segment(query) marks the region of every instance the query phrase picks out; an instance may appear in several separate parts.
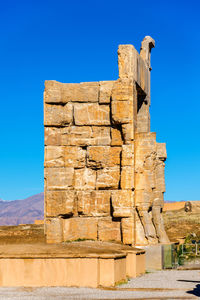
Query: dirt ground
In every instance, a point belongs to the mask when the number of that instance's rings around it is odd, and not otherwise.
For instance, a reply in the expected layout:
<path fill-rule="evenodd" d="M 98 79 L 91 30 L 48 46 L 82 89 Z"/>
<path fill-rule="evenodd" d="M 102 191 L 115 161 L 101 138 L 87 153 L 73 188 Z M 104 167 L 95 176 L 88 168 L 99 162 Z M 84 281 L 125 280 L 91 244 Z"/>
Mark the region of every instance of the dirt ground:
<path fill-rule="evenodd" d="M 111 288 L 102 289 L 67 287 L 33 287 L 35 288 L 27 287 L 28 288 L 18 287 L 14 288 L 0 287 L 0 299 L 3 300 L 53 300 L 69 300 L 80 299 L 84 300 L 89 299 L 127 299 L 142 299 L 144 300 L 149 299 L 153 300 L 158 299 L 166 299 L 170 300 L 175 299 L 196 299 L 200 297 L 200 271 L 196 270 L 188 271 L 166 270 L 164 271 L 158 271 L 153 273 L 149 273 L 139 277 L 131 279 L 127 284 L 125 284 Z"/>

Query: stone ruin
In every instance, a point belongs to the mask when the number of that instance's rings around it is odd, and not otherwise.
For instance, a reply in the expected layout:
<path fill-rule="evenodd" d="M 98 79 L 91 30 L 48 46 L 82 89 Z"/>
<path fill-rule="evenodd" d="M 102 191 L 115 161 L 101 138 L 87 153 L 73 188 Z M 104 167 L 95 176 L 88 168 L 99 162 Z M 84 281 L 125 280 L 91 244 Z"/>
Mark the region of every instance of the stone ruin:
<path fill-rule="evenodd" d="M 105 241 L 113 241 L 131 245 L 145 245 L 169 242 L 164 227 L 162 215 L 162 210 L 164 202 L 163 195 L 165 188 L 164 170 L 166 157 L 166 144 L 156 142 L 156 133 L 150 131 L 150 73 L 151 69 L 150 60 L 151 49 L 155 46 L 154 40 L 147 35 L 141 43 L 140 55 L 132 45 L 120 45 L 118 49 L 118 56 L 119 78 L 113 81 L 108 81 L 77 83 L 62 83 L 55 81 L 45 81 L 44 104 L 45 150 L 45 231 L 47 243 L 60 243 L 64 241 L 81 240 L 87 239 Z"/>

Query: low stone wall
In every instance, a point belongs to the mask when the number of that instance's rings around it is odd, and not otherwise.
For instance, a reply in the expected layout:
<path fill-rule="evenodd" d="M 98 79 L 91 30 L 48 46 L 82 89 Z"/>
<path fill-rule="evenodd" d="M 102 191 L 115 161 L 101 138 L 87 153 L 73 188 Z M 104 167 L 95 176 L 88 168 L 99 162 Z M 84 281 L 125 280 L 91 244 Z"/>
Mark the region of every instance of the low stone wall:
<path fill-rule="evenodd" d="M 117 282 L 126 279 L 126 255 L 120 255 L 122 256 L 107 258 L 22 258 L 0 258 L 0 286 L 22 286 L 26 287 L 43 286 L 71 286 L 84 287 L 113 286 Z"/>
<path fill-rule="evenodd" d="M 185 207 L 185 201 L 181 201 L 181 202 L 165 203 L 164 204 L 163 211 L 177 210 L 181 209 Z"/>
<path fill-rule="evenodd" d="M 112 286 L 121 281 L 125 281 L 127 277 L 135 277 L 145 273 L 145 251 L 143 250 L 117 244 L 110 243 L 92 242 L 77 242 L 58 245 L 49 245 L 45 244 L 35 245 L 26 244 L 22 245 L 0 245 L 0 286 L 62 286 L 93 287 L 105 286 L 106 287 Z"/>

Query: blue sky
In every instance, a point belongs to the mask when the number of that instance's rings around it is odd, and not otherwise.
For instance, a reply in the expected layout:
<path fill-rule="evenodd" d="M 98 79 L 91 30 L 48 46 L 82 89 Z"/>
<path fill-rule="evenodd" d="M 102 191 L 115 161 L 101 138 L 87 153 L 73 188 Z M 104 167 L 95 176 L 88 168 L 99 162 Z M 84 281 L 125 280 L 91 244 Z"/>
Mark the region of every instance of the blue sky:
<path fill-rule="evenodd" d="M 117 61 L 117 49 L 119 44 L 133 44 L 139 51 L 141 42 L 145 35 L 150 35 L 156 40 L 156 48 L 152 50 L 152 70 L 151 131 L 157 131 L 157 141 L 167 143 L 168 158 L 166 162 L 166 200 L 200 200 L 200 138 L 199 134 L 200 122 L 199 80 L 200 60 L 199 50 L 200 46 L 200 2 L 196 0 L 186 1 L 159 0 L 146 1 L 90 0 L 24 1 L 0 1 L 0 61 L 1 109 L 0 128 L 1 136 L 0 159 L 1 166 L 0 181 L 0 198 L 7 200 L 21 199 L 43 191 L 43 93 L 45 80 L 57 80 L 63 82 L 95 81 L 117 79 L 118 74 Z"/>

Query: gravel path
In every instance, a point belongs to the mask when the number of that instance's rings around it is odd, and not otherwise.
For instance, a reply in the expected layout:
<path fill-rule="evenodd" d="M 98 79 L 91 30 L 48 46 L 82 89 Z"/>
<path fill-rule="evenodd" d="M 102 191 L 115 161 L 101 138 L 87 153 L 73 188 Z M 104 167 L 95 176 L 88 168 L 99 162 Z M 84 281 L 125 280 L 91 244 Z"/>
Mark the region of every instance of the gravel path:
<path fill-rule="evenodd" d="M 131 280 L 126 284 L 117 287 L 112 289 L 103 289 L 81 288 L 50 287 L 48 288 L 0 288 L 0 300 L 15 300 L 44 300 L 83 299 L 149 299 L 196 299 L 200 297 L 200 270 L 179 270 L 181 271 L 173 270 L 167 270 L 165 271 L 158 271 L 154 273 L 145 274 L 145 275 Z"/>

